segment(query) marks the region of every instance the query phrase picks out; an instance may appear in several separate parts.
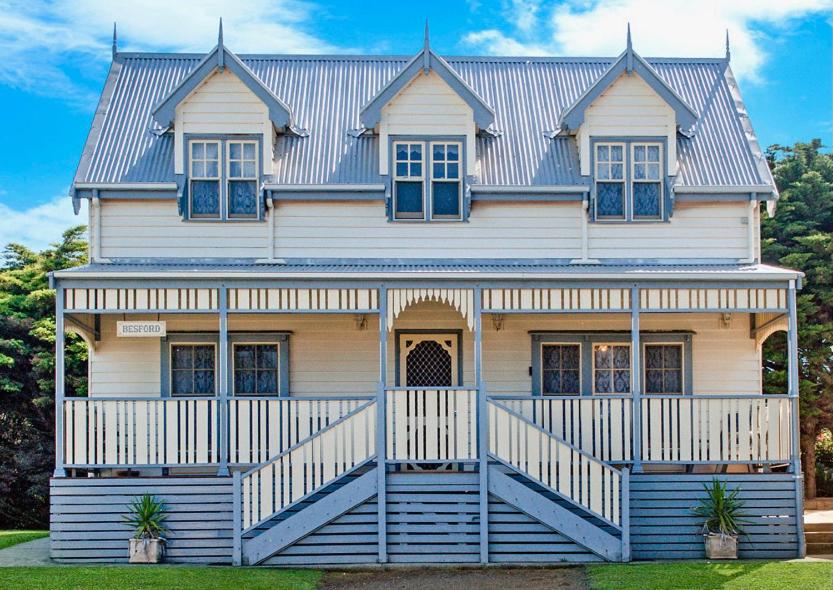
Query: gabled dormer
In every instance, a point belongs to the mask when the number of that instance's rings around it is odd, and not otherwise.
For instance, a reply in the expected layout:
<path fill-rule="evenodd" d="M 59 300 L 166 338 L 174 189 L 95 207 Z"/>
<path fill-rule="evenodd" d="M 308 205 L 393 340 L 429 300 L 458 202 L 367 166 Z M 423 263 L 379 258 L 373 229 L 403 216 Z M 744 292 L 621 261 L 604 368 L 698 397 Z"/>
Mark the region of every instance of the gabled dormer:
<path fill-rule="evenodd" d="M 575 135 L 578 142 L 581 174 L 591 179 L 591 218 L 600 221 L 665 221 L 671 216 L 673 208 L 672 179 L 677 175 L 677 135 L 692 136 L 699 115 L 656 71 L 652 66 L 634 51 L 628 29 L 627 48 L 599 78 L 577 99 L 562 112 L 560 119 L 562 132 Z"/>
<path fill-rule="evenodd" d="M 263 219 L 265 212 L 261 191 L 264 176 L 272 175 L 275 134 L 294 129 L 291 109 L 278 97 L 231 51 L 224 45 L 221 21 L 217 45 L 151 112 L 160 133 L 174 131 L 174 172 L 177 178 L 180 211 L 184 219 L 209 221 Z"/>
<path fill-rule="evenodd" d="M 389 178 L 390 193 L 388 200 L 389 218 L 393 221 L 462 221 L 468 217 L 467 178 L 476 174 L 475 136 L 480 132 L 490 130 L 494 123 L 494 110 L 459 75 L 450 65 L 430 48 L 427 24 L 423 49 L 361 109 L 360 120 L 363 128 L 379 135 L 379 172 Z"/>

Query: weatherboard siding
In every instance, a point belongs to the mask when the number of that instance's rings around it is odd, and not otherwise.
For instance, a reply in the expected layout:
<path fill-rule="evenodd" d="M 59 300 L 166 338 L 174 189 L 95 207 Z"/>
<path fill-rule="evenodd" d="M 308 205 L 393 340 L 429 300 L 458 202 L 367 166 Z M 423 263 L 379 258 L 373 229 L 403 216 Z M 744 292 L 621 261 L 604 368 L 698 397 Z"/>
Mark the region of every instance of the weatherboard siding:
<path fill-rule="evenodd" d="M 272 331 L 290 331 L 289 345 L 290 395 L 374 394 L 378 383 L 378 326 L 375 314 L 368 315 L 366 329 L 358 330 L 353 315 L 319 314 L 231 314 L 228 328 L 233 332 Z M 700 394 L 752 394 L 760 391 L 760 355 L 754 340 L 749 337 L 749 315 L 732 312 L 729 327 L 723 328 L 719 314 L 676 313 L 672 314 L 643 314 L 640 325 L 644 331 L 693 331 L 693 392 Z M 531 363 L 531 331 L 627 331 L 631 327 L 628 314 L 505 314 L 501 331 L 496 332 L 488 314 L 483 321 L 483 376 L 489 393 L 529 395 L 531 390 L 529 367 Z M 119 338 L 115 336 L 116 315 L 103 315 L 101 324 L 102 339 L 90 354 L 90 391 L 92 396 L 159 396 L 161 369 L 159 340 L 155 338 Z M 458 311 L 437 303 L 421 303 L 406 309 L 394 322 L 394 329 L 462 330 L 463 371 L 464 385 L 473 383 L 473 339 Z M 216 315 L 166 316 L 168 333 L 217 331 L 218 321 Z M 395 339 L 392 333 L 388 340 L 388 382 L 395 383 Z M 156 319 L 156 315 L 127 314 L 127 319 Z"/>
<path fill-rule="evenodd" d="M 162 200 L 110 200 L 102 201 L 101 255 L 105 258 L 262 258 L 268 255 L 268 229 L 265 222 L 228 221 L 183 221 L 179 213 L 174 199 Z"/>
<path fill-rule="evenodd" d="M 612 258 L 645 259 L 747 259 L 749 250 L 748 227 L 748 203 L 743 202 L 728 203 L 676 204 L 672 216 L 668 222 L 640 222 L 618 223 L 599 222 L 588 224 L 590 258 L 608 259 Z"/>
<path fill-rule="evenodd" d="M 590 150 L 592 137 L 661 137 L 667 140 L 667 166 L 670 173 L 675 173 L 677 164 L 676 145 L 676 118 L 673 109 L 637 74 L 623 74 L 586 109 L 584 122 L 579 131 L 581 174 L 586 175 L 591 174 Z"/>
<path fill-rule="evenodd" d="M 475 126 L 471 107 L 436 73 L 432 72 L 427 75 L 419 74 L 383 108 L 380 123 L 380 173 L 388 174 L 388 152 L 386 148 L 389 136 L 462 136 L 466 138 L 468 160 L 467 165 L 469 171 L 475 168 L 474 143 Z"/>
<path fill-rule="evenodd" d="M 232 134 L 263 135 L 271 140 L 272 132 L 272 125 L 268 115 L 268 108 L 236 75 L 227 70 L 221 73 L 214 74 L 192 92 L 176 109 L 175 132 L 175 172 L 180 174 L 185 172 L 184 152 L 183 148 L 185 137 L 190 134 L 213 134 L 217 135 Z M 271 171 L 271 151 L 270 149 L 263 166 L 266 173 Z M 271 146 L 271 141 L 263 141 L 264 148 Z"/>

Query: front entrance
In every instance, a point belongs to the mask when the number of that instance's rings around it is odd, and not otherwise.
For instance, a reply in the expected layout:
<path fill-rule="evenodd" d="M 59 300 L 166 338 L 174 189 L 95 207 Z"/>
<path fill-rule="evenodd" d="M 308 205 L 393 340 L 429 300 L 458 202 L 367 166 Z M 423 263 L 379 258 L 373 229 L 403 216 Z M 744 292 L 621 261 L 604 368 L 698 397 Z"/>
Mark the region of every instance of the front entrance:
<path fill-rule="evenodd" d="M 429 387 L 446 388 L 461 385 L 460 374 L 460 332 L 416 333 L 402 332 L 397 335 L 397 386 L 410 387 Z"/>

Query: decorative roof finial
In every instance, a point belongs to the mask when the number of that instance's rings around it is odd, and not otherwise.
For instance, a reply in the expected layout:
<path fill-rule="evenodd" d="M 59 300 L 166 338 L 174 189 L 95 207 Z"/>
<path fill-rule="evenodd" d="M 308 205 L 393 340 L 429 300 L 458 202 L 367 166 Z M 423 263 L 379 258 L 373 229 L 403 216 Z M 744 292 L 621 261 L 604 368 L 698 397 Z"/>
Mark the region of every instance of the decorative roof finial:
<path fill-rule="evenodd" d="M 218 41 L 218 69 L 223 72 L 224 68 L 224 55 L 225 51 L 224 47 L 223 30 L 223 22 L 221 16 L 219 20 Z"/>
<path fill-rule="evenodd" d="M 111 52 L 112 50 L 112 57 L 115 61 L 118 51 L 117 36 L 117 31 L 116 22 L 114 22 L 113 28 L 112 47 Z"/>
<path fill-rule="evenodd" d="M 634 53 L 633 49 L 630 22 L 628 22 L 627 25 L 626 58 L 626 72 L 630 74 L 633 70 L 633 57 Z"/>
<path fill-rule="evenodd" d="M 426 76 L 430 72 L 430 42 L 429 25 L 427 17 L 425 22 L 424 37 L 423 60 L 423 71 Z"/>
<path fill-rule="evenodd" d="M 729 31 L 727 27 L 726 31 L 725 38 L 725 59 L 728 63 L 729 62 L 731 57 L 730 45 L 729 36 Z"/>

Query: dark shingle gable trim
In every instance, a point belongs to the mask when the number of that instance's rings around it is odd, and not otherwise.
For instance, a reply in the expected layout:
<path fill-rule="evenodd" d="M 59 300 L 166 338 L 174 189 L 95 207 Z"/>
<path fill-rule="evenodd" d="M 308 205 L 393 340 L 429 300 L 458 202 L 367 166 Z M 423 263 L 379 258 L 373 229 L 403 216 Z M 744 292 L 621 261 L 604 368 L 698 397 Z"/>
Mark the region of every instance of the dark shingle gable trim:
<path fill-rule="evenodd" d="M 374 97 L 360 112 L 360 121 L 365 128 L 371 129 L 377 125 L 381 118 L 382 108 L 387 104 L 423 70 L 426 74 L 432 70 L 439 75 L 473 110 L 475 123 L 482 129 L 487 129 L 494 123 L 495 117 L 494 111 L 459 75 L 446 61 L 437 55 L 430 48 L 425 47 L 387 84 Z"/>
<path fill-rule="evenodd" d="M 226 68 L 233 73 L 268 107 L 269 117 L 276 127 L 281 128 L 289 127 L 294 123 L 290 108 L 265 85 L 254 73 L 249 67 L 223 45 L 218 45 L 205 57 L 191 73 L 177 85 L 165 99 L 154 108 L 152 113 L 154 121 L 163 128 L 168 128 L 173 125 L 176 107 L 202 82 L 217 71 Z"/>
<path fill-rule="evenodd" d="M 560 118 L 561 129 L 576 130 L 583 123 L 586 109 L 624 73 L 636 73 L 675 111 L 677 123 L 680 129 L 686 132 L 690 131 L 699 117 L 698 113 L 684 101 L 682 97 L 657 73 L 652 66 L 640 56 L 629 46 L 627 50 L 621 54 L 601 77 L 592 85 L 571 105 L 564 110 Z"/>

